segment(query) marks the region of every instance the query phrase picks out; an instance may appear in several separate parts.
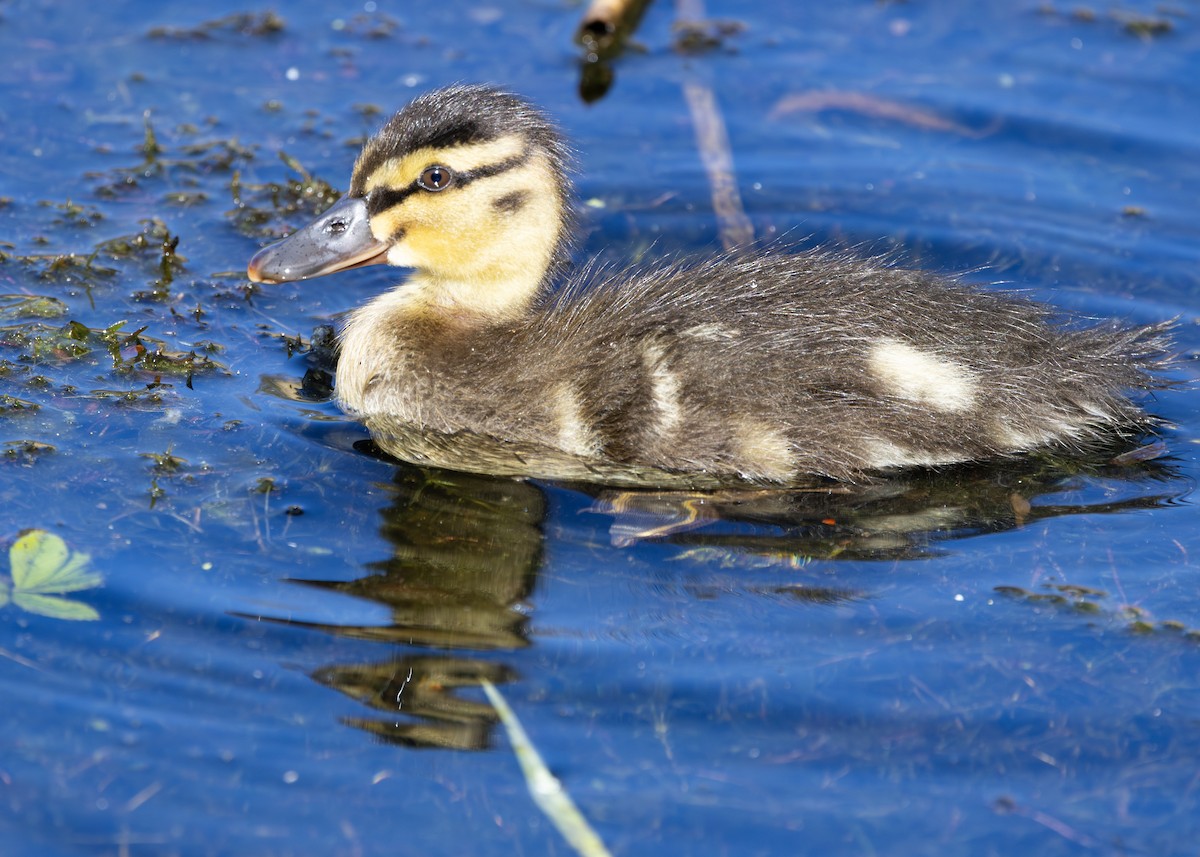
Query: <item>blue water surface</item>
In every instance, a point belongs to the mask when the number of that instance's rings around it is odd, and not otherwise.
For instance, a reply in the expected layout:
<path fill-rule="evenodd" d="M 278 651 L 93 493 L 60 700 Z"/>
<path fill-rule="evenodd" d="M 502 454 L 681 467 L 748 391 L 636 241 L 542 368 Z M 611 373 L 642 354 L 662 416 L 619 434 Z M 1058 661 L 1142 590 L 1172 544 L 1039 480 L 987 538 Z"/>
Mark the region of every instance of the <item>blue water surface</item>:
<path fill-rule="evenodd" d="M 89 555 L 105 585 L 64 595 L 100 614 L 74 622 L 8 602 L 0 610 L 0 852 L 15 855 L 572 854 L 534 802 L 479 681 L 499 686 L 550 766 L 613 854 L 1071 855 L 1191 853 L 1200 837 L 1200 540 L 1192 492 L 1200 429 L 1194 388 L 1157 394 L 1168 458 L 1136 466 L 1045 459 L 936 475 L 907 474 L 854 495 L 718 496 L 699 501 L 427 471 L 372 456 L 364 429 L 340 414 L 311 372 L 310 335 L 398 278 L 378 267 L 305 283 L 252 287 L 243 271 L 252 252 L 327 204 L 279 188 L 308 174 L 344 189 L 360 141 L 417 92 L 459 80 L 501 83 L 554 114 L 577 149 L 584 255 L 628 257 L 717 249 L 721 240 L 684 90 L 710 90 L 727 132 L 739 190 L 758 238 L 792 247 L 828 243 L 1019 289 L 1080 314 L 1149 324 L 1178 316 L 1179 380 L 1194 380 L 1200 298 L 1200 8 L 1139 2 L 1071 8 L 1039 3 L 707 3 L 708 17 L 735 21 L 702 53 L 680 52 L 673 4 L 651 5 L 602 99 L 581 101 L 576 3 L 292 3 L 275 10 L 218 2 L 38 3 L 0 2 L 0 553 L 34 527 Z M 42 319 L 8 309 L 52 298 Z"/>

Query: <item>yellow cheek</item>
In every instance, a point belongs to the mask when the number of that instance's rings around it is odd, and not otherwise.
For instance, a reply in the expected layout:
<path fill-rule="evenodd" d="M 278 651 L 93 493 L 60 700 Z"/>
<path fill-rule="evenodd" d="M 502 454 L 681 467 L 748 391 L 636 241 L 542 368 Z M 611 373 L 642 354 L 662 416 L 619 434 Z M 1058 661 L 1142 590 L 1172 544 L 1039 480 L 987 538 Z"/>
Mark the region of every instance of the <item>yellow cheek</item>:
<path fill-rule="evenodd" d="M 408 233 L 403 243 L 412 257 L 421 261 L 419 266 L 434 271 L 443 271 L 460 267 L 463 260 L 462 244 L 472 245 L 479 243 L 474 230 L 449 230 L 445 227 L 428 224 L 422 224 Z"/>
<path fill-rule="evenodd" d="M 472 187 L 457 192 L 459 197 L 449 206 L 438 195 L 424 193 L 412 196 L 401 205 L 377 215 L 371 222 L 372 231 L 379 240 L 386 242 L 402 232 L 404 236 L 393 248 L 403 248 L 408 266 L 441 269 L 464 261 L 464 248 L 481 248 L 488 237 L 487 218 L 480 215 L 481 207 L 487 205 L 486 200 L 470 198 L 478 195 Z"/>

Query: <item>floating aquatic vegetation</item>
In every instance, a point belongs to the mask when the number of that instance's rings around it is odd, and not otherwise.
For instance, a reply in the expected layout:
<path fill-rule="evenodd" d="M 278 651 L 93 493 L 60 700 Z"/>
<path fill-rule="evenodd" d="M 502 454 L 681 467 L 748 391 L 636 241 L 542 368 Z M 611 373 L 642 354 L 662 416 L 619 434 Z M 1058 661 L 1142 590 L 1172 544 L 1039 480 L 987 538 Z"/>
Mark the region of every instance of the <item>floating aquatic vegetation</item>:
<path fill-rule="evenodd" d="M 169 165 L 179 169 L 205 173 L 230 170 L 238 163 L 248 161 L 255 157 L 256 147 L 241 145 L 236 138 L 222 138 L 183 146 L 178 151 L 185 157 L 169 160 Z"/>
<path fill-rule="evenodd" d="M 148 459 L 152 462 L 150 469 L 152 476 L 148 495 L 150 499 L 150 508 L 154 508 L 159 501 L 167 497 L 167 491 L 159 485 L 159 478 L 171 479 L 183 474 L 187 461 L 181 457 L 174 455 L 169 447 L 164 453 L 140 453 L 141 457 Z"/>
<path fill-rule="evenodd" d="M 118 273 L 115 269 L 95 264 L 95 254 L 62 253 L 58 254 L 21 254 L 0 251 L 0 263 L 14 263 L 25 266 L 29 270 L 31 277 L 42 281 L 80 286 L 86 289 L 90 289 L 99 284 L 99 280 L 113 278 Z"/>
<path fill-rule="evenodd" d="M 165 238 L 160 248 L 159 275 L 153 282 L 151 290 L 141 290 L 134 292 L 133 299 L 141 301 L 152 301 L 161 302 L 170 299 L 170 287 L 174 280 L 177 269 L 182 268 L 186 260 L 176 252 L 179 241 L 179 236 Z"/>
<path fill-rule="evenodd" d="M 1170 19 L 1138 16 L 1125 19 L 1122 23 L 1124 31 L 1147 41 L 1157 36 L 1161 36 L 1173 32 L 1174 26 Z"/>
<path fill-rule="evenodd" d="M 80 601 L 59 597 L 63 594 L 98 587 L 104 580 L 99 573 L 88 570 L 90 559 L 88 555 L 71 551 L 63 539 L 44 530 L 34 529 L 24 532 L 9 549 L 9 577 L 0 576 L 0 606 L 10 603 L 24 610 L 48 617 L 69 620 L 96 620 L 100 615 L 94 608 Z"/>
<path fill-rule="evenodd" d="M 313 176 L 296 159 L 281 151 L 278 156 L 287 166 L 298 174 L 298 178 L 279 183 L 244 184 L 239 173 L 235 172 L 229 186 L 235 207 L 227 213 L 237 230 L 246 236 L 258 238 L 278 238 L 290 231 L 287 219 L 307 219 L 321 213 L 340 198 L 341 192 L 324 180 Z"/>
<path fill-rule="evenodd" d="M 241 12 L 206 21 L 192 27 L 160 26 L 153 27 L 147 32 L 147 36 L 153 39 L 189 40 L 195 41 L 207 40 L 223 33 L 230 33 L 255 37 L 269 36 L 283 31 L 286 25 L 284 19 L 273 10 L 259 13 Z"/>
<path fill-rule="evenodd" d="M 207 194 L 200 192 L 194 192 L 176 191 L 164 195 L 163 202 L 180 207 L 190 207 L 202 204 L 208 200 Z"/>
<path fill-rule="evenodd" d="M 264 495 L 276 494 L 280 489 L 278 485 L 274 479 L 270 477 L 260 477 L 251 489 L 251 492 Z"/>
<path fill-rule="evenodd" d="M 157 218 L 139 220 L 141 228 L 139 232 L 120 236 L 97 243 L 91 257 L 101 256 L 115 261 L 136 258 L 142 258 L 156 261 L 161 279 L 171 282 L 177 270 L 183 267 L 187 260 L 176 252 L 180 238 L 172 234 L 166 225 Z"/>
<path fill-rule="evenodd" d="M 19 416 L 36 413 L 39 407 L 36 403 L 32 402 L 9 395 L 0 394 L 0 417 L 6 417 Z"/>
<path fill-rule="evenodd" d="M 21 349 L 20 359 L 36 363 L 48 362 L 63 363 L 92 358 L 99 352 L 107 353 L 117 374 L 127 374 L 139 372 L 185 378 L 189 388 L 195 375 L 225 372 L 227 368 L 206 353 L 171 349 L 161 340 L 144 335 L 145 326 L 128 333 L 124 329 L 126 322 L 120 321 L 105 328 L 90 328 L 76 320 L 57 328 L 40 322 L 0 327 L 0 346 Z M 211 352 L 220 349 L 201 342 L 200 352 Z"/>
<path fill-rule="evenodd" d="M 1175 31 L 1175 25 L 1171 17 L 1186 17 L 1187 13 L 1182 9 L 1162 5 L 1157 8 L 1158 15 L 1144 14 L 1117 9 L 1108 11 L 1107 19 L 1118 24 L 1123 32 L 1145 41 L 1150 41 L 1157 37 L 1169 35 Z M 1077 23 L 1091 24 L 1099 22 L 1103 19 L 1095 10 L 1088 7 L 1076 7 L 1068 12 L 1058 9 L 1051 3 L 1047 2 L 1040 5 L 1037 9 L 1038 14 L 1052 18 L 1061 18 Z"/>
<path fill-rule="evenodd" d="M 142 161 L 136 165 L 88 173 L 84 177 L 97 182 L 92 191 L 99 198 L 113 198 L 136 189 L 146 180 L 165 181 L 172 189 L 164 197 L 164 201 L 177 203 L 179 185 L 195 185 L 197 177 L 216 172 L 224 172 L 255 157 L 255 147 L 241 145 L 236 138 L 220 138 L 181 145 L 173 151 L 161 142 L 148 113 L 144 119 L 144 137 L 136 150 L 142 157 Z M 201 131 L 196 126 L 181 126 L 176 133 L 181 136 L 193 136 Z M 193 192 L 186 195 L 193 200 L 202 194 Z"/>
<path fill-rule="evenodd" d="M 1114 606 L 1104 603 L 1110 594 L 1099 589 L 1071 584 L 1045 584 L 1039 592 L 1016 586 L 994 586 L 995 592 L 1006 597 L 1035 606 L 1049 606 L 1065 611 L 1083 614 L 1099 618 L 1106 617 L 1124 625 L 1132 633 L 1142 635 L 1165 633 L 1179 635 L 1190 641 L 1200 643 L 1200 629 L 1190 629 L 1182 623 L 1174 620 L 1155 621 L 1146 610 L 1135 605 L 1126 604 Z"/>
<path fill-rule="evenodd" d="M 387 38 L 393 35 L 402 27 L 397 19 L 378 11 L 373 11 L 369 13 L 359 13 L 348 19 L 335 19 L 332 23 L 332 29 L 352 35 L 372 39 L 380 39 Z"/>
<path fill-rule="evenodd" d="M 25 464 L 31 464 L 42 456 L 55 452 L 56 448 L 50 444 L 34 440 L 10 440 L 3 443 L 3 452 L 4 460 L 11 462 L 19 462 Z"/>
<path fill-rule="evenodd" d="M 678 53 L 686 55 L 696 55 L 720 49 L 735 50 L 731 42 L 732 38 L 747 30 L 745 22 L 729 19 L 708 19 L 706 20 L 682 20 L 675 23 L 672 28 L 673 32 L 672 49 Z"/>
<path fill-rule="evenodd" d="M 151 468 L 155 473 L 168 475 L 177 473 L 187 464 L 186 460 L 173 454 L 169 447 L 164 453 L 140 453 L 141 457 L 148 459 L 152 462 Z"/>
<path fill-rule="evenodd" d="M 265 374 L 260 377 L 259 392 L 289 401 L 306 402 L 321 402 L 331 400 L 333 393 L 333 372 L 337 363 L 336 338 L 333 328 L 327 325 L 320 325 L 314 329 L 312 337 L 307 340 L 299 334 L 271 333 L 270 337 L 281 342 L 289 359 L 298 354 L 303 354 L 308 365 L 302 377 L 298 379 L 294 376 Z"/>
<path fill-rule="evenodd" d="M 87 252 L 45 253 L 22 254 L 17 252 L 0 250 L 0 264 L 14 264 L 24 266 L 30 279 L 78 287 L 88 291 L 117 276 L 119 269 L 98 263 L 101 259 L 116 262 L 135 260 L 154 264 L 151 294 L 162 295 L 188 260 L 176 252 L 180 237 L 173 235 L 160 219 L 152 218 L 139 221 L 140 231 L 99 241 Z M 67 306 L 53 297 L 30 295 L 0 295 L 0 321 L 22 318 L 53 318 L 66 314 Z"/>
<path fill-rule="evenodd" d="M 89 391 L 88 396 L 91 400 L 110 402 L 119 405 L 140 407 L 155 410 L 159 409 L 166 403 L 163 394 L 163 389 L 169 389 L 172 385 L 155 382 L 148 384 L 141 388 L 125 390 L 95 389 Z"/>
<path fill-rule="evenodd" d="M 0 321 L 11 321 L 36 318 L 44 319 L 61 317 L 67 314 L 68 308 L 64 302 L 54 297 L 38 295 L 9 294 L 0 296 Z"/>
<path fill-rule="evenodd" d="M 52 225 L 59 226 L 90 227 L 99 224 L 104 218 L 103 214 L 93 206 L 78 204 L 68 200 L 62 203 L 55 203 L 48 201 L 43 201 L 39 204 L 44 207 L 54 208 L 58 213 L 52 221 Z"/>

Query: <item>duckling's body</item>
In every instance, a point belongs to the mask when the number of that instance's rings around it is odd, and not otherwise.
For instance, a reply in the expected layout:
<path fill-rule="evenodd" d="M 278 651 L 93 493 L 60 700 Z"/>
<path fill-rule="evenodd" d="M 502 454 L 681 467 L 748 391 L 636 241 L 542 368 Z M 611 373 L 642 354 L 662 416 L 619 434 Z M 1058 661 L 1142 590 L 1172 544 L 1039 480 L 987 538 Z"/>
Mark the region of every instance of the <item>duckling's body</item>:
<path fill-rule="evenodd" d="M 872 471 L 970 461 L 1144 430 L 1152 422 L 1122 391 L 1154 387 L 1165 344 L 1162 328 L 1059 328 L 1041 305 L 888 265 L 822 252 L 787 255 L 761 252 L 573 279 L 556 291 L 551 286 L 570 242 L 570 208 L 562 145 L 547 120 L 521 100 L 485 87 L 456 87 L 424 95 L 392 119 L 358 158 L 349 195 L 310 227 L 261 252 L 250 265 L 251 278 L 282 282 L 383 259 L 416 269 L 408 281 L 354 312 L 343 332 L 336 393 L 343 408 L 364 421 L 382 448 L 403 459 L 474 471 L 657 486 L 700 486 L 730 482 L 791 484 L 822 476 L 853 481 Z"/>

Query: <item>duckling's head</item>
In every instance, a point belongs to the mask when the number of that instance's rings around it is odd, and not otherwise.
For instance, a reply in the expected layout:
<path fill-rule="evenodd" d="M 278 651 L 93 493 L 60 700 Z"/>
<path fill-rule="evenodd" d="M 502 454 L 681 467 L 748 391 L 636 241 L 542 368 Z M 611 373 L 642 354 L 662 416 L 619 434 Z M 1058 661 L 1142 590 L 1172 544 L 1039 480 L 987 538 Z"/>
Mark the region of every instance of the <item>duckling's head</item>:
<path fill-rule="evenodd" d="M 349 192 L 313 223 L 257 253 L 247 268 L 252 281 L 281 282 L 310 278 L 361 265 L 383 262 L 416 270 L 402 289 L 413 306 L 436 312 L 502 317 L 518 316 L 545 287 L 567 256 L 572 232 L 571 189 L 567 173 L 568 151 L 547 117 L 522 99 L 487 86 L 454 86 L 423 94 L 401 110 L 365 145 L 354 166 Z"/>

